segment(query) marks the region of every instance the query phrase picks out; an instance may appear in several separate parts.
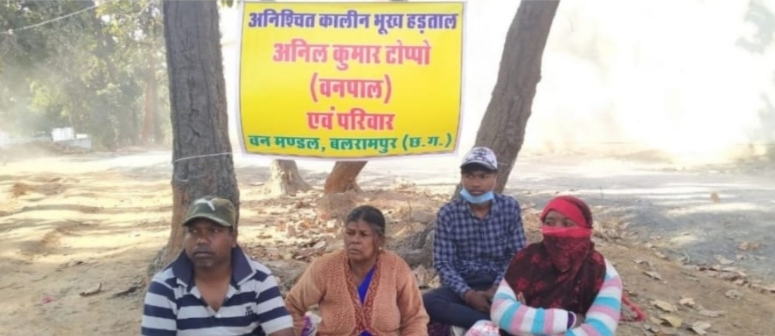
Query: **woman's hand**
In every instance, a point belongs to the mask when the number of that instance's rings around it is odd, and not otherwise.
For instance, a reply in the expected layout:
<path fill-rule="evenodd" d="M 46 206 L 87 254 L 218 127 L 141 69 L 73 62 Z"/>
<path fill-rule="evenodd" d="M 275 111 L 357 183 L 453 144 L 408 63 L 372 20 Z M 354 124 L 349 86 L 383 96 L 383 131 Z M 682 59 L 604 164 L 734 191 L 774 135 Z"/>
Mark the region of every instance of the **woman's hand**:
<path fill-rule="evenodd" d="M 524 305 L 525 304 L 526 304 L 524 296 L 522 292 L 518 292 L 516 297 L 519 302 Z"/>
<path fill-rule="evenodd" d="M 573 326 L 572 327 L 572 328 L 576 328 L 581 326 L 585 321 L 585 316 L 581 314 L 576 313 L 575 316 L 576 318 Z"/>

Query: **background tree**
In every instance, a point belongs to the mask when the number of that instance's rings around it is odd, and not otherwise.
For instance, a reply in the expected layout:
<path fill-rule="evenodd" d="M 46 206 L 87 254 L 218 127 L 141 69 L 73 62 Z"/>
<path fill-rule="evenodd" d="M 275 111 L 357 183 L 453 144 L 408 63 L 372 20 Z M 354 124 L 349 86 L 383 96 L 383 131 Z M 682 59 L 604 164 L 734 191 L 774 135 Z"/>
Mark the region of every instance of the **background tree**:
<path fill-rule="evenodd" d="M 357 192 L 361 190 L 356 181 L 358 176 L 369 161 L 337 161 L 334 166 L 331 172 L 327 178 L 324 185 L 324 194 L 340 193 L 352 190 Z M 405 2 L 408 0 L 389 0 L 392 2 Z"/>
<path fill-rule="evenodd" d="M 95 146 L 108 149 L 142 143 L 141 124 L 144 96 L 153 95 L 157 97 L 156 115 L 166 108 L 165 97 L 158 91 L 167 89 L 163 84 L 147 90 L 148 83 L 166 75 L 163 67 L 149 68 L 148 64 L 160 64 L 163 56 L 160 46 L 160 36 L 153 33 L 161 28 L 161 12 L 157 1 L 151 0 L 101 2 L 64 0 L 60 1 L 33 1 L 9 0 L 0 2 L 0 93 L 9 98 L 0 100 L 0 117 L 5 121 L 4 130 L 22 135 L 45 133 L 56 127 L 73 127 L 77 133 L 89 133 Z M 161 140 L 161 130 L 169 126 L 159 118 L 155 118 L 152 122 Z M 156 46 L 155 53 L 142 46 Z"/>
<path fill-rule="evenodd" d="M 482 146 L 491 148 L 497 156 L 499 173 L 495 188 L 496 192 L 500 193 L 504 190 L 516 159 L 523 144 L 528 120 L 532 112 L 532 108 L 537 86 L 541 78 L 542 56 L 560 0 L 546 0 L 538 1 L 522 0 L 507 33 L 496 83 L 489 103 L 476 136 L 475 146 Z M 453 198 L 459 194 L 461 186 L 457 185 Z"/>
<path fill-rule="evenodd" d="M 337 161 L 325 182 L 324 189 L 324 194 L 340 193 L 352 190 L 358 192 L 361 190 L 356 181 L 357 177 L 369 161 Z"/>
<path fill-rule="evenodd" d="M 542 57 L 559 1 L 541 0 L 522 0 L 507 33 L 498 76 L 491 99 L 477 134 L 476 145 L 490 147 L 498 157 L 500 173 L 496 185 L 496 192 L 503 191 L 514 163 L 523 143 L 527 121 L 532 111 L 532 104 L 540 78 Z M 432 249 L 435 225 L 435 221 L 430 223 L 421 231 L 395 243 L 393 247 L 412 267 L 423 265 L 428 268 L 432 267 Z M 459 184 L 453 196 L 457 198 L 460 188 Z"/>
<path fill-rule="evenodd" d="M 172 112 L 173 146 L 173 175 L 172 179 L 173 203 L 173 212 L 170 235 L 167 245 L 152 266 L 151 272 L 165 265 L 181 252 L 184 233 L 180 225 L 191 200 L 211 194 L 230 199 L 238 208 L 239 204 L 239 192 L 236 180 L 228 133 L 226 95 L 220 39 L 218 4 L 214 1 L 163 1 L 163 17 Z"/>
<path fill-rule="evenodd" d="M 294 195 L 298 192 L 302 192 L 310 190 L 311 186 L 303 179 L 296 163 L 294 160 L 273 160 L 270 164 L 269 168 L 270 174 L 269 180 L 266 186 L 266 190 L 273 195 Z"/>
<path fill-rule="evenodd" d="M 298 192 L 302 192 L 310 190 L 311 186 L 302 178 L 296 162 L 293 160 L 273 160 L 270 164 L 270 177 L 265 189 L 271 194 L 276 195 L 294 195 Z M 276 0 L 260 0 L 264 2 L 273 2 Z M 231 6 L 231 2 L 226 5 Z"/>

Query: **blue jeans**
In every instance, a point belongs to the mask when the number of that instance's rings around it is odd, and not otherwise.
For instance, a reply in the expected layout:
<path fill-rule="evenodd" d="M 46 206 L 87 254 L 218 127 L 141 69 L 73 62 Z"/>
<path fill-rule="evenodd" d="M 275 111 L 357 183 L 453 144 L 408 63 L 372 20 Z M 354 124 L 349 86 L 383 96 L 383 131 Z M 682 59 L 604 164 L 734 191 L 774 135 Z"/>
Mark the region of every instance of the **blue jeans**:
<path fill-rule="evenodd" d="M 443 286 L 427 292 L 423 296 L 423 303 L 431 321 L 434 321 L 448 325 L 469 329 L 478 321 L 483 320 L 490 320 L 490 314 L 482 312 L 471 307 L 456 293 L 450 289 Z M 475 276 L 464 278 L 467 284 L 474 290 L 489 290 L 493 285 L 495 279 L 486 275 L 475 275 Z"/>

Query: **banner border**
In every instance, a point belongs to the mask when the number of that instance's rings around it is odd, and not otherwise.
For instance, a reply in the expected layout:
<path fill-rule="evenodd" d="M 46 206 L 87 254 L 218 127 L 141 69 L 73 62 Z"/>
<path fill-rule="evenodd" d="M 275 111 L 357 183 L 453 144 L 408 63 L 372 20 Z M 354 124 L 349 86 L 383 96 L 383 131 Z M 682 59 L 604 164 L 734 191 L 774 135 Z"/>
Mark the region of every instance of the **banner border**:
<path fill-rule="evenodd" d="M 349 162 L 364 161 L 380 161 L 399 160 L 403 158 L 437 158 L 458 156 L 462 142 L 463 122 L 465 115 L 464 101 L 466 69 L 466 36 L 465 32 L 468 25 L 467 9 L 468 1 L 462 0 L 426 0 L 414 1 L 408 0 L 400 2 L 407 3 L 447 3 L 462 4 L 463 27 L 461 29 L 461 41 L 460 90 L 459 95 L 460 99 L 458 117 L 458 126 L 454 149 L 450 151 L 442 151 L 431 153 L 415 153 L 355 158 L 349 157 L 287 155 L 255 153 L 247 152 L 243 130 L 241 109 L 242 105 L 241 98 L 242 51 L 245 7 L 246 3 L 305 3 L 314 4 L 337 3 L 350 3 L 354 4 L 363 3 L 387 3 L 392 1 L 379 1 L 349 0 L 327 1 L 291 0 L 276 1 L 266 0 L 238 0 L 239 29 L 237 33 L 238 49 L 235 55 L 236 60 L 237 82 L 233 93 L 237 123 L 237 133 L 241 155 L 246 157 L 265 158 L 284 160 L 337 161 Z"/>

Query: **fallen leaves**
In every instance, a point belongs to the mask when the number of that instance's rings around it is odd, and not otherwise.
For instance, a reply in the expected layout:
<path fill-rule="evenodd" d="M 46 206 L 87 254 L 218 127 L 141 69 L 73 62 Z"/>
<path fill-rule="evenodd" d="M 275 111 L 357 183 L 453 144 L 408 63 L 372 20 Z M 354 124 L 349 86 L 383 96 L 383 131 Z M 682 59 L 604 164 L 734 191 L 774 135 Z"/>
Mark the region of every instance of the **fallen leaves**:
<path fill-rule="evenodd" d="M 412 271 L 417 281 L 418 286 L 422 289 L 422 288 L 426 288 L 428 287 L 428 283 L 431 277 L 427 269 L 422 265 L 420 265 Z"/>
<path fill-rule="evenodd" d="M 732 260 L 727 259 L 724 257 L 720 255 L 717 255 L 713 257 L 722 265 L 730 265 L 735 262 Z"/>
<path fill-rule="evenodd" d="M 679 300 L 679 303 L 684 306 L 689 307 L 691 308 L 696 306 L 696 304 L 693 298 L 681 298 L 683 299 Z"/>
<path fill-rule="evenodd" d="M 655 317 L 649 317 L 648 322 L 642 328 L 651 334 L 656 336 L 677 335 L 682 334 L 679 330 L 686 330 L 701 336 L 707 335 L 712 325 L 708 321 L 698 320 L 690 321 L 693 319 L 690 314 L 685 314 L 689 311 L 693 311 L 700 316 L 714 318 L 724 315 L 724 311 L 713 311 L 705 309 L 696 302 L 694 298 L 687 297 L 683 297 L 678 300 L 679 307 L 667 301 L 658 299 L 651 301 L 651 305 L 655 307 L 661 312 Z"/>
<path fill-rule="evenodd" d="M 720 265 L 716 265 L 712 266 L 688 266 L 689 269 L 699 272 L 712 277 L 728 281 L 739 286 L 745 286 L 752 285 L 755 281 L 752 282 L 749 278 L 748 274 L 735 267 L 724 266 Z"/>
<path fill-rule="evenodd" d="M 645 271 L 644 273 L 653 279 L 658 280 L 662 280 L 662 278 L 660 274 L 656 272 L 652 271 Z"/>
<path fill-rule="evenodd" d="M 651 304 L 656 307 L 665 312 L 673 312 L 677 311 L 677 308 L 672 304 L 668 302 L 660 300 L 653 300 Z"/>
<path fill-rule="evenodd" d="M 715 318 L 723 315 L 724 313 L 724 311 L 714 311 L 702 309 L 697 313 L 700 315 L 707 317 Z"/>
<path fill-rule="evenodd" d="M 79 293 L 80 296 L 85 297 L 94 295 L 100 293 L 102 290 L 102 284 L 100 281 L 95 287 L 88 289 L 85 291 Z"/>
<path fill-rule="evenodd" d="M 725 293 L 725 295 L 726 297 L 732 299 L 738 299 L 742 297 L 742 295 L 739 291 L 735 290 L 730 290 Z"/>
<path fill-rule="evenodd" d="M 667 323 L 670 326 L 677 329 L 678 328 L 683 324 L 683 319 L 673 315 L 660 315 L 659 318 L 663 323 Z"/>
<path fill-rule="evenodd" d="M 706 335 L 707 333 L 707 329 L 711 328 L 711 324 L 707 322 L 701 321 L 697 321 L 696 323 L 695 321 L 689 329 L 699 335 Z"/>
<path fill-rule="evenodd" d="M 746 242 L 743 242 L 738 245 L 738 249 L 742 250 L 743 251 L 748 251 L 758 249 L 761 245 L 760 243 L 756 243 L 750 242 L 744 241 Z"/>
<path fill-rule="evenodd" d="M 125 297 L 137 292 L 140 289 L 146 284 L 144 282 L 140 282 L 131 285 L 127 288 L 112 295 L 113 298 Z"/>

